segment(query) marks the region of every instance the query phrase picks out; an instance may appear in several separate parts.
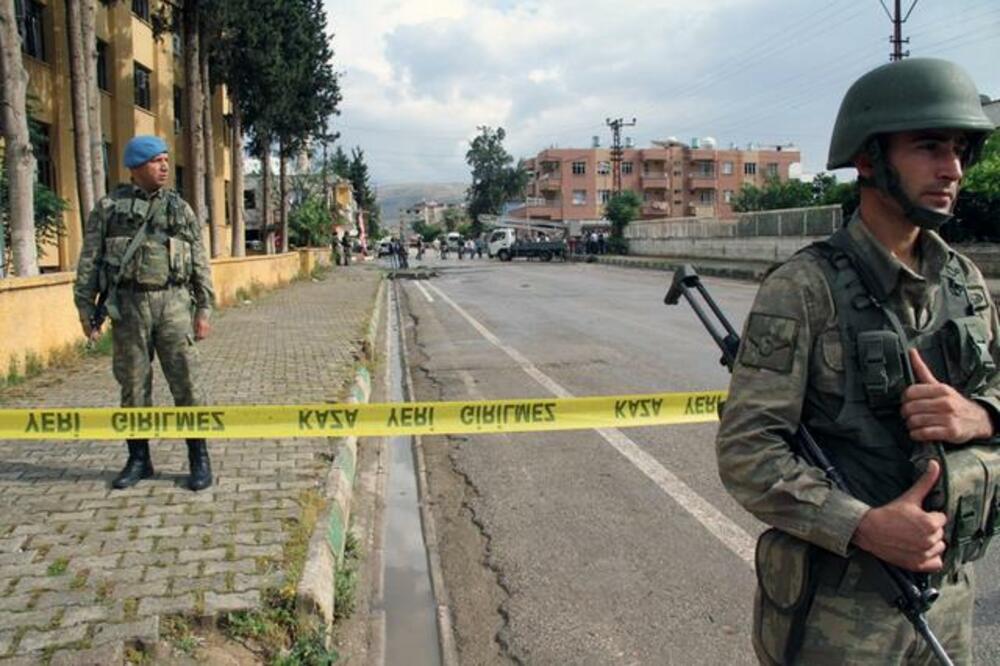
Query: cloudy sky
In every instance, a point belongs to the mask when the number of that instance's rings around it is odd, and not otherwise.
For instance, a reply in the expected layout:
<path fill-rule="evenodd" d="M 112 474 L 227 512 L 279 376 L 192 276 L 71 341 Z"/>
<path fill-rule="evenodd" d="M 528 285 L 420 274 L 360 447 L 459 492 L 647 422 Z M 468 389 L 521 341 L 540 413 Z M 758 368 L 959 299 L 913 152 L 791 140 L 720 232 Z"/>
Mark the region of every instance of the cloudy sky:
<path fill-rule="evenodd" d="M 508 136 L 505 145 L 515 157 L 532 156 L 545 147 L 586 147 L 597 134 L 605 147 L 611 139 L 606 117 L 637 118 L 637 125 L 626 132 L 641 147 L 656 139 L 714 136 L 720 145 L 795 143 L 802 151 L 804 172 L 822 171 L 835 112 L 844 91 L 861 73 L 888 60 L 891 23 L 877 0 L 325 0 L 337 68 L 342 71 L 343 111 L 334 123 L 344 147 L 362 146 L 376 183 L 463 182 L 470 178 L 464 155 L 479 126 L 504 127 Z M 1000 98 L 1000 2 L 996 0 L 918 0 L 904 28 L 912 55 L 950 58 L 968 69 L 983 93 Z"/>

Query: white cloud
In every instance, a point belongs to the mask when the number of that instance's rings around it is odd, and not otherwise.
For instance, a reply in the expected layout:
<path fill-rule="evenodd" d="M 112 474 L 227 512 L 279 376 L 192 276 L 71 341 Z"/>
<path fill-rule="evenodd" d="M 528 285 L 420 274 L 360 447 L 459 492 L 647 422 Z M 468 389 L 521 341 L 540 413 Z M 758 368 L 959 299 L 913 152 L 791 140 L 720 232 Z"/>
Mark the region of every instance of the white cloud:
<path fill-rule="evenodd" d="M 337 67 L 344 72 L 342 114 L 335 123 L 345 145 L 364 147 L 377 182 L 467 180 L 464 152 L 478 125 L 504 126 L 508 131 L 507 148 L 517 156 L 530 155 L 551 144 L 586 147 L 595 133 L 607 142 L 606 116 L 639 117 L 632 134 L 640 145 L 664 136 L 716 136 L 721 144 L 795 141 L 803 147 L 805 171 L 820 171 L 838 100 L 853 77 L 885 60 L 889 25 L 880 7 L 846 0 L 701 0 L 634 0 L 612 4 L 590 0 L 409 1 L 371 0 L 364 2 L 327 3 Z M 985 92 L 1000 96 L 1000 76 L 992 62 L 997 42 L 984 27 L 971 34 L 953 19 L 963 18 L 977 25 L 997 20 L 995 0 L 970 0 L 959 10 L 919 4 L 907 25 L 913 53 L 951 57 L 969 68 Z"/>

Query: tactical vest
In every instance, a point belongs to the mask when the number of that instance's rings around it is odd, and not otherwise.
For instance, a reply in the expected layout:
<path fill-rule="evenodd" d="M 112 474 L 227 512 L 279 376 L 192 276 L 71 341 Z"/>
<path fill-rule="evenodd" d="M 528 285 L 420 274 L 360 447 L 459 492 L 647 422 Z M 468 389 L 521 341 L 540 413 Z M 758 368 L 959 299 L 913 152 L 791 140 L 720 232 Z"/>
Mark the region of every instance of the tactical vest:
<path fill-rule="evenodd" d="M 113 283 L 120 273 L 119 287 L 133 286 L 143 289 L 160 289 L 172 284 L 185 285 L 191 277 L 193 262 L 191 231 L 185 223 L 183 212 L 183 202 L 174 190 L 166 190 L 154 201 L 135 196 L 132 186 L 121 186 L 105 201 L 102 288 Z M 126 257 L 129 246 L 147 223 L 144 236 L 130 257 Z"/>
<path fill-rule="evenodd" d="M 939 460 L 943 467 L 940 485 L 928 498 L 925 508 L 947 513 L 945 571 L 981 557 L 1000 524 L 1000 453 L 995 440 L 961 445 L 922 445 L 912 441 L 900 412 L 902 392 L 915 381 L 906 350 L 916 348 L 934 375 L 967 397 L 981 391 L 997 368 L 989 352 L 989 327 L 982 311 L 990 307 L 984 290 L 970 287 L 956 256 L 952 252 L 943 270 L 943 282 L 928 329 L 908 335 L 854 245 L 846 229 L 803 250 L 820 258 L 819 264 L 830 287 L 838 317 L 843 354 L 844 382 L 842 403 L 831 405 L 829 401 L 807 400 L 802 418 L 851 487 L 853 495 L 873 506 L 880 506 L 897 498 L 913 484 L 930 455 Z"/>

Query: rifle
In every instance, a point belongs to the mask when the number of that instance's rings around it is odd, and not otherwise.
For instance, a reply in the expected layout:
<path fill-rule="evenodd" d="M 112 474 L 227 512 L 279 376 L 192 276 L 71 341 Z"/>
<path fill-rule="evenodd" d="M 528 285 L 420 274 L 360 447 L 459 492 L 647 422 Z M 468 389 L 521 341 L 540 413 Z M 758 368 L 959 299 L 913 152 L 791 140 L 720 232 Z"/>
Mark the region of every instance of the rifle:
<path fill-rule="evenodd" d="M 702 283 L 693 266 L 687 264 L 674 273 L 672 283 L 664 299 L 666 305 L 676 305 L 682 297 L 687 301 L 722 352 L 720 362 L 732 373 L 740 342 L 739 336 Z M 887 596 L 891 597 L 890 603 L 900 611 L 929 645 L 942 666 L 953 666 L 952 662 L 927 622 L 926 613 L 939 596 L 938 590 L 926 584 L 926 578 L 872 557 L 887 578 Z M 822 470 L 834 485 L 843 492 L 855 496 L 848 481 L 836 468 L 805 426 L 800 423 L 791 443 L 808 463 Z M 694 297 L 695 291 L 707 305 L 716 319 L 714 323 L 702 306 Z"/>

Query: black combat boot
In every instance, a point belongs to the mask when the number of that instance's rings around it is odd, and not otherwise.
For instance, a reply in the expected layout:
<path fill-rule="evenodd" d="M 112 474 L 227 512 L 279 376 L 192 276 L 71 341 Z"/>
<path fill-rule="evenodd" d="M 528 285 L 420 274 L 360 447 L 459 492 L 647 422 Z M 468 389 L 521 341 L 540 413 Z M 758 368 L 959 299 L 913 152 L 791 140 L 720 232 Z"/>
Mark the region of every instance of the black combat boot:
<path fill-rule="evenodd" d="M 154 475 L 154 471 L 150 456 L 148 440 L 140 439 L 131 439 L 126 441 L 129 453 L 128 459 L 125 466 L 112 483 L 113 489 L 123 489 L 131 487 L 141 480 L 150 478 Z"/>
<path fill-rule="evenodd" d="M 213 480 L 210 461 L 207 448 L 206 439 L 188 439 L 187 442 L 190 474 L 188 482 L 188 488 L 193 491 L 198 491 L 211 486 Z"/>

